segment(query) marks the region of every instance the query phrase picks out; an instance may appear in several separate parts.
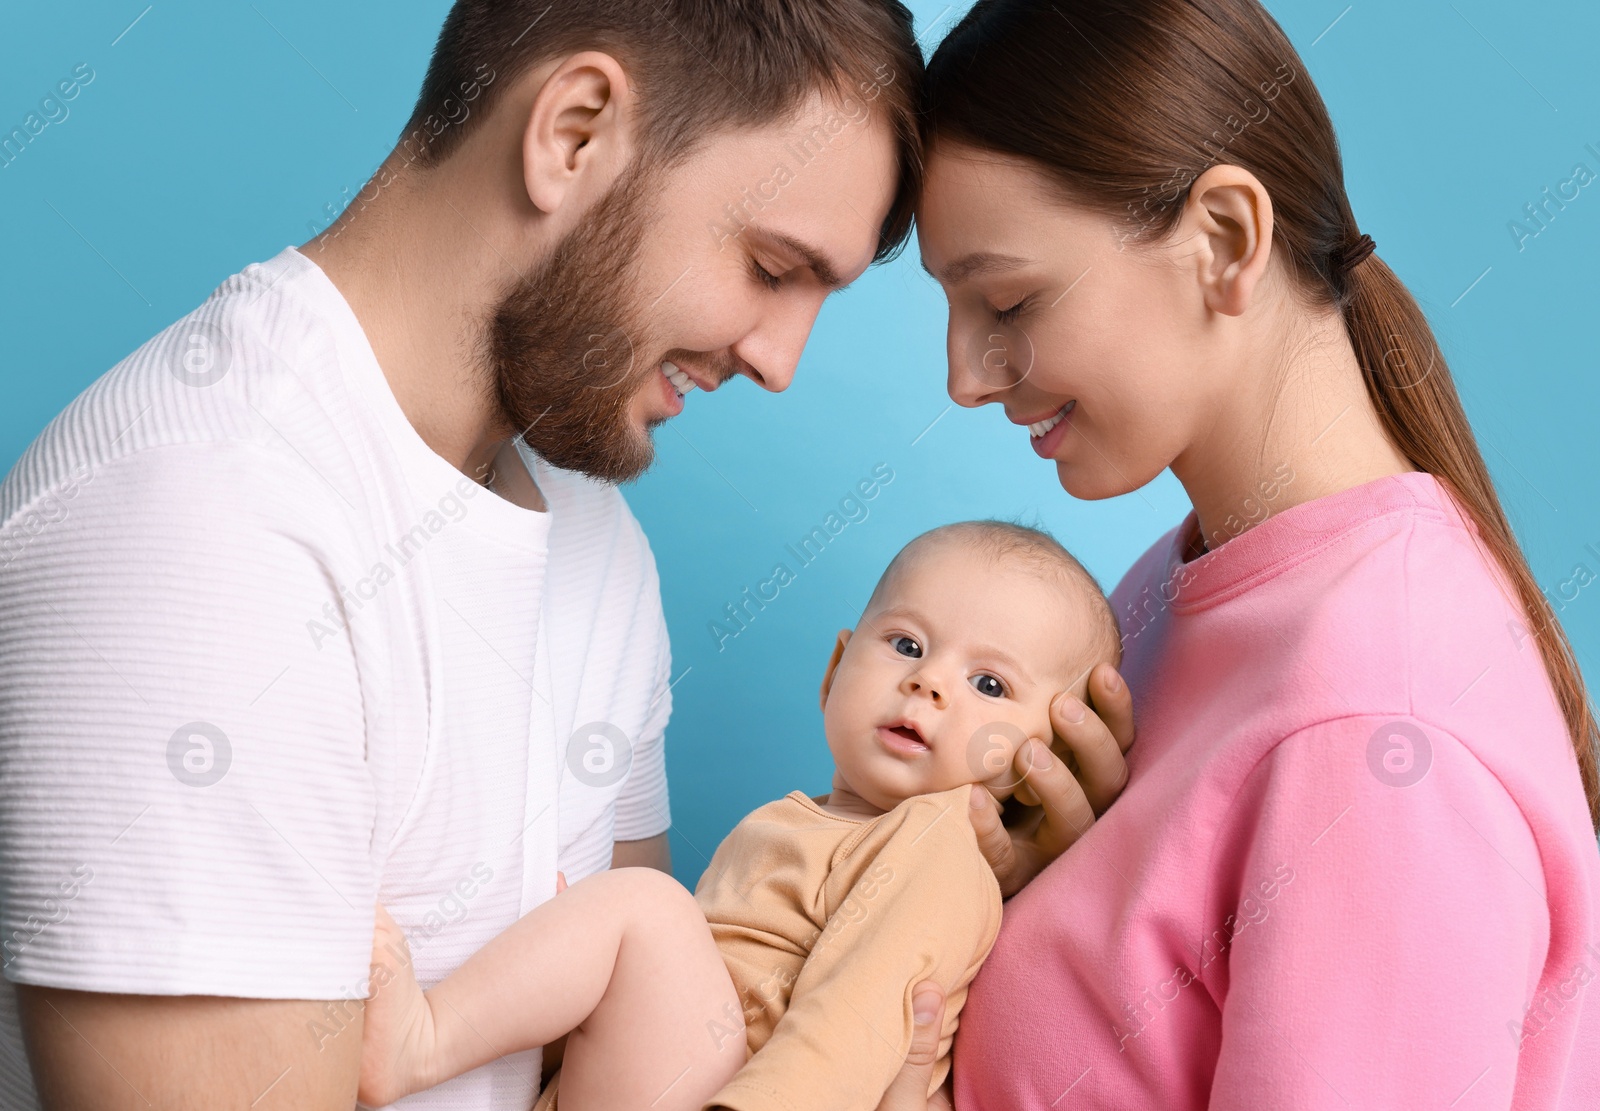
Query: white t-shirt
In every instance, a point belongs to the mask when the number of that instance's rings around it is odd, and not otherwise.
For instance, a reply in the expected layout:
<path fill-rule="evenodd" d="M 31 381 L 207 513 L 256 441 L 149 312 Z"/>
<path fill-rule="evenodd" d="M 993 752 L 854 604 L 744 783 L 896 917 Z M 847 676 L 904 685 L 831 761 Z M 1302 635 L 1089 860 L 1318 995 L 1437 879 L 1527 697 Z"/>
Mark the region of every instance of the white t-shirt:
<path fill-rule="evenodd" d="M 613 841 L 652 837 L 670 826 L 662 741 L 671 706 L 669 648 L 652 551 L 618 489 L 521 453 L 549 508 L 531 512 L 476 484 L 431 450 L 406 420 L 350 307 L 320 267 L 293 247 L 226 280 L 206 302 L 99 378 L 45 429 L 0 487 L 0 948 L 6 980 L 103 992 L 330 999 L 313 1037 L 352 1037 L 348 1000 L 364 997 L 376 899 L 407 929 L 420 981 L 428 987 L 553 891 L 558 867 L 572 882 L 609 865 Z M 524 1111 L 536 1093 L 540 1061 L 536 1051 L 513 1055 L 403 1102 L 404 1107 Z M 10 986 L 0 986 L 0 1106 L 35 1108 Z"/>

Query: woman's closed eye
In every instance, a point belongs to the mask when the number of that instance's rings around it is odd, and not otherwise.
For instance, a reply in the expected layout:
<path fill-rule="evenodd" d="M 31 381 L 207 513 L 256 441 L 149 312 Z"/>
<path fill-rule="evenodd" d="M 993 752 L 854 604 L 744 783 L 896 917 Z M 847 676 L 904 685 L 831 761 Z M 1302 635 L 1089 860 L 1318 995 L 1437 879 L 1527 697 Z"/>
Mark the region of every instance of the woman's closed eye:
<path fill-rule="evenodd" d="M 1031 295 L 1016 302 L 1009 308 L 993 310 L 996 322 L 1003 325 L 1013 323 L 1032 301 Z"/>

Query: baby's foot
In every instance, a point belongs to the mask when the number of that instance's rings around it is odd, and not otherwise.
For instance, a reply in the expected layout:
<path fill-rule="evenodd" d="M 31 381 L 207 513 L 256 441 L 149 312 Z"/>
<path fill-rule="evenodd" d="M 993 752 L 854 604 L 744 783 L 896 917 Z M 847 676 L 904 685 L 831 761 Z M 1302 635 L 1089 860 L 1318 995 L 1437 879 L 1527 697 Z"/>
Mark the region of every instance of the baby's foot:
<path fill-rule="evenodd" d="M 416 979 L 404 933 L 380 903 L 376 909 L 376 922 L 370 968 L 370 992 L 365 1007 L 358 1098 L 363 1105 L 383 1107 L 409 1094 L 432 1086 L 432 1051 L 435 1033 L 431 1009 Z"/>

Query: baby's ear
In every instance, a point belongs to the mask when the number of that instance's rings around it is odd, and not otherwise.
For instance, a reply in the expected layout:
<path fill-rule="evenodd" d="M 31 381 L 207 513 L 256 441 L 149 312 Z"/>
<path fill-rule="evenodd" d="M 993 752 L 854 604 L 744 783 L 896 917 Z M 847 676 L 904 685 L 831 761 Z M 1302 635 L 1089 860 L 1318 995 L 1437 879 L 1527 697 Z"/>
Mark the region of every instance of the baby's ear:
<path fill-rule="evenodd" d="M 826 702 L 836 669 L 839 663 L 846 645 L 852 634 L 852 629 L 840 629 L 838 636 L 823 677 L 820 690 L 819 706 L 825 711 Z"/>

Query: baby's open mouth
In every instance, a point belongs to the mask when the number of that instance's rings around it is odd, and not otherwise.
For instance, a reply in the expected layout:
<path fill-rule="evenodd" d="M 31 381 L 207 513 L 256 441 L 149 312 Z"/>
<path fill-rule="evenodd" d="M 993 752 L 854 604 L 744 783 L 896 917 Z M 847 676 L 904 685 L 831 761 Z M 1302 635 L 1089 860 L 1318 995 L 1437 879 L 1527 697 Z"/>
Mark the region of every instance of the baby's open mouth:
<path fill-rule="evenodd" d="M 891 745 L 919 750 L 927 750 L 930 746 L 913 724 L 901 721 L 879 726 L 878 731 Z"/>

